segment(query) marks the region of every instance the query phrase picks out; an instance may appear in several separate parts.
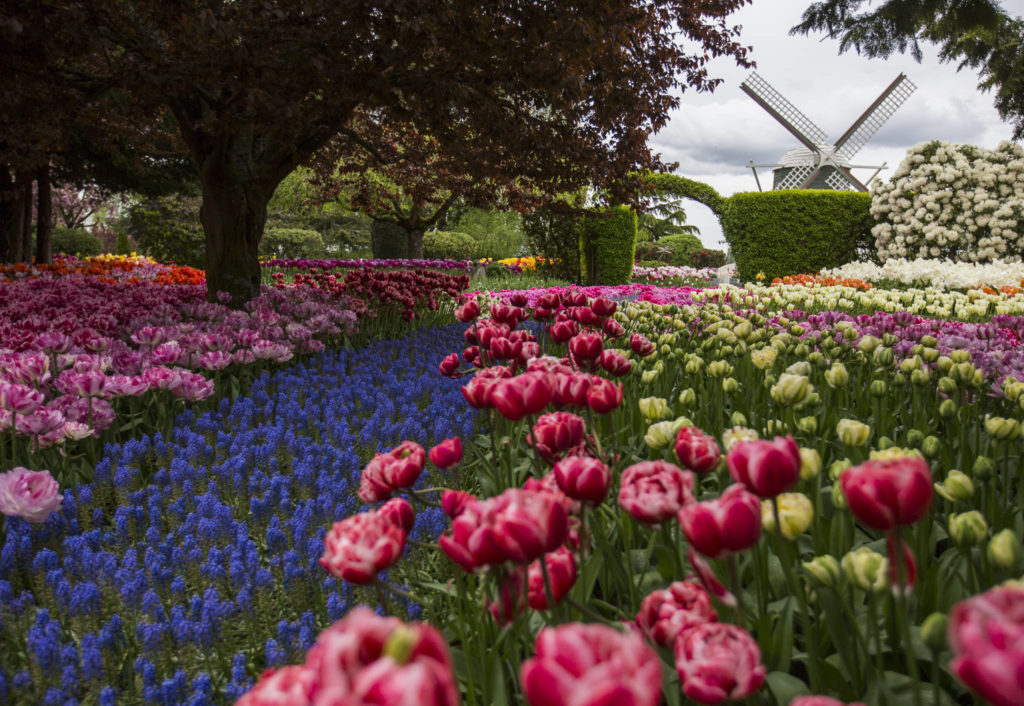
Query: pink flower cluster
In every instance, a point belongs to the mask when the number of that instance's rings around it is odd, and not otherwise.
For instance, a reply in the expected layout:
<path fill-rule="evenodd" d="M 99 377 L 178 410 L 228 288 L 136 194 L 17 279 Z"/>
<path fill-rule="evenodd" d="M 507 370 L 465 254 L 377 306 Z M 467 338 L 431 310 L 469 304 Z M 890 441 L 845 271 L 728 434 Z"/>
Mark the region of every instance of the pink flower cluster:
<path fill-rule="evenodd" d="M 31 471 L 19 466 L 9 471 L 0 474 L 0 513 L 13 517 L 19 517 L 31 523 L 41 523 L 47 520 L 51 514 L 60 509 L 63 497 L 59 492 L 59 487 L 48 471 Z"/>
<path fill-rule="evenodd" d="M 994 706 L 1020 706 L 1024 693 L 1024 589 L 1017 586 L 1000 586 L 956 604 L 950 616 L 948 641 L 954 657 L 950 664 L 951 670 L 962 683 Z"/>

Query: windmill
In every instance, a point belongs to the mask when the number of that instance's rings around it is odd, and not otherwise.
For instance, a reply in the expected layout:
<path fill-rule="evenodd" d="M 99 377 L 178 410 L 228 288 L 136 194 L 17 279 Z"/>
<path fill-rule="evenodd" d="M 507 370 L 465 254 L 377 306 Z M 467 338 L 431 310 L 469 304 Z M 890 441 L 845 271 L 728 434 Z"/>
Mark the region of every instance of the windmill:
<path fill-rule="evenodd" d="M 911 95 L 916 87 L 903 73 L 899 75 L 835 143 L 829 144 L 826 133 L 822 130 L 755 72 L 742 83 L 740 88 L 798 139 L 803 145 L 786 153 L 777 164 L 747 164 L 753 171 L 759 190 L 761 186 L 757 173 L 757 167 L 767 167 L 773 170 L 773 189 L 815 188 L 868 191 L 867 187 L 852 175 L 851 168 L 876 169 L 869 182 L 886 166 L 853 165 L 850 160 Z"/>

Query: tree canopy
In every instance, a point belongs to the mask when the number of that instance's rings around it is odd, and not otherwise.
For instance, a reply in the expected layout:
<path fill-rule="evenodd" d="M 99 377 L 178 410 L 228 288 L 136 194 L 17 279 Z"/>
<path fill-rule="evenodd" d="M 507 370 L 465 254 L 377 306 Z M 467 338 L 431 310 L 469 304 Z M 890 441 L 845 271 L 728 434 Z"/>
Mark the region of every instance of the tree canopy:
<path fill-rule="evenodd" d="M 807 34 L 813 31 L 822 31 L 840 40 L 840 53 L 852 49 L 868 57 L 887 57 L 894 53 L 909 53 L 919 62 L 922 57 L 920 42 L 936 43 L 942 61 L 958 62 L 960 69 L 968 67 L 979 70 L 979 89 L 993 91 L 997 110 L 1002 118 L 1012 123 L 1015 139 L 1024 138 L 1024 19 L 1009 15 L 997 0 L 889 0 L 879 3 L 862 0 L 825 0 L 814 3 L 804 12 L 801 23 L 791 29 L 792 34 Z"/>

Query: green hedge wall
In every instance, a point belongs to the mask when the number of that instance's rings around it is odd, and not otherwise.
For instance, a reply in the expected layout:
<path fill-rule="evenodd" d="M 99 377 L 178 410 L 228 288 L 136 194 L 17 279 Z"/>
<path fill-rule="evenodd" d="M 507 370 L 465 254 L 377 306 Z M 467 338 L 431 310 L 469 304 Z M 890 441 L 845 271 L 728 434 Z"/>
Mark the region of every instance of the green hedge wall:
<path fill-rule="evenodd" d="M 84 257 L 99 255 L 104 252 L 104 246 L 101 240 L 84 229 L 71 229 L 59 227 L 54 227 L 51 233 L 51 252 L 55 254 L 59 253 Z"/>
<path fill-rule="evenodd" d="M 586 281 L 590 284 L 612 285 L 627 284 L 631 279 L 634 261 L 637 232 L 637 214 L 626 205 L 610 208 L 584 219 L 579 242 L 581 257 L 584 266 Z"/>
<path fill-rule="evenodd" d="M 374 219 L 370 231 L 371 246 L 373 258 L 406 258 L 408 254 L 408 236 L 406 230 L 400 226 L 392 222 Z"/>
<path fill-rule="evenodd" d="M 768 281 L 775 277 L 803 273 L 815 273 L 825 268 L 838 266 L 858 258 L 858 251 L 870 246 L 873 220 L 869 212 L 871 197 L 868 193 L 824 190 L 783 190 L 777 191 L 736 194 L 724 200 L 721 219 L 724 236 L 730 246 L 742 281 L 751 281 L 762 271 Z"/>
<path fill-rule="evenodd" d="M 322 258 L 326 254 L 322 237 L 316 230 L 281 227 L 270 227 L 265 229 L 259 244 L 259 251 L 261 255 L 269 257 L 290 258 Z"/>
<path fill-rule="evenodd" d="M 466 233 L 442 231 L 424 233 L 423 246 L 424 257 L 428 259 L 445 259 L 464 260 L 473 259 L 476 254 L 478 244 L 474 238 Z"/>

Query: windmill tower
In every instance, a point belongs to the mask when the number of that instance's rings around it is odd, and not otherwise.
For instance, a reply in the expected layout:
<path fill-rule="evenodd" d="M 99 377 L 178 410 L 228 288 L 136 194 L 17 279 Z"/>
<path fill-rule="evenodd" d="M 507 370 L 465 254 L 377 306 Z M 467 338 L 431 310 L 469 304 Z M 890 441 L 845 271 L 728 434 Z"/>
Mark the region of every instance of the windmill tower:
<path fill-rule="evenodd" d="M 753 171 L 759 190 L 761 186 L 757 173 L 757 167 L 771 168 L 773 172 L 773 189 L 823 189 L 868 191 L 867 186 L 852 175 L 851 170 L 861 168 L 876 170 L 868 182 L 886 166 L 854 165 L 850 160 L 911 95 L 916 87 L 902 72 L 861 115 L 838 140 L 830 144 L 825 133 L 767 82 L 755 72 L 742 83 L 740 88 L 798 139 L 802 146 L 790 150 L 775 164 L 747 164 Z"/>

